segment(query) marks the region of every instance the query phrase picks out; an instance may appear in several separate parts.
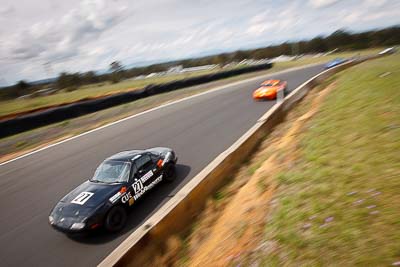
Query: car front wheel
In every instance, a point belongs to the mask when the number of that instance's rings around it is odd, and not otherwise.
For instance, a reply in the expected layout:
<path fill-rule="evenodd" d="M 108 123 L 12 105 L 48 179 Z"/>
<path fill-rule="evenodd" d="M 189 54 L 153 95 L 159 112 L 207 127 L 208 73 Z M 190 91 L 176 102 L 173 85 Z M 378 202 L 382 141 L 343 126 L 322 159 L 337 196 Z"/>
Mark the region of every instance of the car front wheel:
<path fill-rule="evenodd" d="M 126 210 L 122 207 L 121 206 L 117 206 L 112 208 L 111 209 L 108 213 L 105 219 L 105 227 L 107 231 L 114 232 L 120 231 L 125 225 L 127 220 L 127 214 Z"/>
<path fill-rule="evenodd" d="M 164 178 L 166 182 L 173 182 L 176 177 L 176 172 L 175 165 L 171 163 L 170 163 L 165 166 L 164 174 Z"/>

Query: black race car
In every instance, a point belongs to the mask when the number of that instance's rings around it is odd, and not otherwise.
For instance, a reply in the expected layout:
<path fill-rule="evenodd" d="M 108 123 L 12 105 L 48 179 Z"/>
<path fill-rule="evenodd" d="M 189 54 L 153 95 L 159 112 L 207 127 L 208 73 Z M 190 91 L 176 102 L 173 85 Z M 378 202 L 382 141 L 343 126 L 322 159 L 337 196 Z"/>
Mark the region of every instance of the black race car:
<path fill-rule="evenodd" d="M 177 159 L 173 149 L 158 147 L 145 150 L 134 150 L 121 152 L 110 157 L 103 161 L 97 169 L 93 177 L 76 188 L 59 201 L 49 215 L 49 223 L 57 230 L 68 233 L 72 233 L 81 232 L 98 228 L 104 226 L 106 230 L 113 232 L 119 231 L 124 227 L 127 217 L 127 208 L 132 205 L 145 193 L 164 180 L 168 182 L 172 181 L 175 177 L 175 166 Z"/>

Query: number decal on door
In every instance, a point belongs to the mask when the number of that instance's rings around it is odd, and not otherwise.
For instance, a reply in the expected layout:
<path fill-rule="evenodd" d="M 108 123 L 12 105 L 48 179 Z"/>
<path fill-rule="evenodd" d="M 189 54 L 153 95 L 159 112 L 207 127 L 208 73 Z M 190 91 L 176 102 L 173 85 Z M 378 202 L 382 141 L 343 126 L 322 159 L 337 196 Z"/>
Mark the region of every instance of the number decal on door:
<path fill-rule="evenodd" d="M 90 192 L 81 192 L 80 194 L 71 201 L 71 203 L 82 205 L 94 195 L 94 193 Z"/>
<path fill-rule="evenodd" d="M 140 192 L 141 190 L 142 192 L 143 186 L 143 185 L 141 181 L 139 180 L 133 183 L 134 194 L 136 194 Z"/>

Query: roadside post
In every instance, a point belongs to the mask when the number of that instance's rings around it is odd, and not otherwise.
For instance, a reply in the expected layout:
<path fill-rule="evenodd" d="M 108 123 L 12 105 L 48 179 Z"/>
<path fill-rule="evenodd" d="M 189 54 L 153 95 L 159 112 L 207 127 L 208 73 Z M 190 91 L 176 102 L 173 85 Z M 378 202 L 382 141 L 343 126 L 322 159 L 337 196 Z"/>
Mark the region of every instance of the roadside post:
<path fill-rule="evenodd" d="M 283 89 L 279 89 L 277 92 L 277 103 L 279 103 L 283 102 L 284 98 L 284 91 Z"/>

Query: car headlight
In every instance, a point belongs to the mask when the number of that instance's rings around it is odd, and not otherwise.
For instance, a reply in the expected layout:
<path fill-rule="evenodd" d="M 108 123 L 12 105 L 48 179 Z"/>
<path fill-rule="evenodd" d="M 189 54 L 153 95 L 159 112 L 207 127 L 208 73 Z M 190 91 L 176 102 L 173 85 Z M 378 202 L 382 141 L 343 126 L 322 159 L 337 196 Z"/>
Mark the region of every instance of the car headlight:
<path fill-rule="evenodd" d="M 49 223 L 52 224 L 54 223 L 54 218 L 51 216 L 49 216 Z"/>
<path fill-rule="evenodd" d="M 73 223 L 70 229 L 73 230 L 80 230 L 84 228 L 85 227 L 85 223 Z"/>

